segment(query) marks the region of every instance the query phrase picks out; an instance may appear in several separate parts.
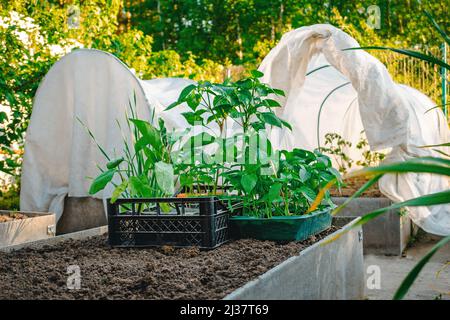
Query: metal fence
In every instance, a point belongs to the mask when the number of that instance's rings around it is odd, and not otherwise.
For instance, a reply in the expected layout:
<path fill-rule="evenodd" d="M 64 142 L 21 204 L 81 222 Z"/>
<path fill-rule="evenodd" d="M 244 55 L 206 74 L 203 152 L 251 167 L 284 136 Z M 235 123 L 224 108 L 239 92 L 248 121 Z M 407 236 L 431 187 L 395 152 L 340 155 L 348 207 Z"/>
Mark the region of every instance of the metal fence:
<path fill-rule="evenodd" d="M 379 59 L 387 68 L 395 82 L 410 86 L 420 91 L 428 96 L 433 100 L 435 104 L 441 106 L 449 119 L 447 104 L 449 100 L 446 93 L 449 92 L 449 86 L 448 73 L 443 72 L 440 67 L 433 65 L 421 60 L 390 51 L 373 50 L 370 53 Z M 236 80 L 242 77 L 245 73 L 245 68 L 242 66 L 229 66 L 224 69 L 223 78 L 230 77 Z M 434 47 L 424 52 L 444 60 L 450 63 L 447 54 L 448 46 L 444 45 L 441 47 Z"/>
<path fill-rule="evenodd" d="M 449 81 L 445 69 L 418 59 L 399 54 L 391 51 L 372 51 L 371 53 L 384 63 L 393 78 L 396 82 L 408 85 L 422 92 L 431 98 L 436 105 L 440 105 L 448 117 L 447 107 L 448 99 L 447 94 L 449 87 Z M 441 47 L 437 47 L 431 48 L 424 52 L 447 61 L 449 64 L 448 58 L 446 53 L 449 47 L 446 44 Z"/>

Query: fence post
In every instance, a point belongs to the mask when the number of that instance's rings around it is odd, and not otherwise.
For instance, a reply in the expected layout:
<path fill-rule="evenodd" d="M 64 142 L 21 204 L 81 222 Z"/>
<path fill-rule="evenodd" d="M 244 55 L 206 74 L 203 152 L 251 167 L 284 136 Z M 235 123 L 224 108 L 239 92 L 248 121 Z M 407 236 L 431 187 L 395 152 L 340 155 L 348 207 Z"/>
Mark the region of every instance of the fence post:
<path fill-rule="evenodd" d="M 442 89 L 442 104 L 444 113 L 447 119 L 448 116 L 447 99 L 447 72 L 446 68 L 442 67 L 441 68 Z M 442 60 L 447 63 L 447 47 L 446 43 L 442 43 Z"/>

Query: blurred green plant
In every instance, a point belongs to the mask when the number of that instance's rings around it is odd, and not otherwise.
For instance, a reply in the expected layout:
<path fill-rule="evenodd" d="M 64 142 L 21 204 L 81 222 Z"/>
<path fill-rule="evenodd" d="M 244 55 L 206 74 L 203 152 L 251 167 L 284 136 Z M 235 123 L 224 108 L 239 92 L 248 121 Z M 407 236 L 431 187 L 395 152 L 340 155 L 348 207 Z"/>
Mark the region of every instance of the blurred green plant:
<path fill-rule="evenodd" d="M 320 151 L 334 158 L 337 164 L 339 172 L 345 174 L 351 168 L 354 161 L 348 155 L 347 148 L 350 148 L 352 145 L 352 143 L 342 138 L 342 136 L 336 133 L 327 133 L 325 136 L 325 143 L 323 147 L 319 148 Z"/>
<path fill-rule="evenodd" d="M 333 214 L 337 214 L 354 199 L 359 196 L 366 190 L 375 183 L 385 174 L 424 173 L 428 173 L 450 177 L 450 158 L 445 152 L 441 152 L 444 158 L 432 157 L 420 157 L 397 163 L 385 164 L 375 167 L 368 167 L 353 173 L 347 177 L 358 176 L 370 176 L 369 181 L 358 190 L 353 196 L 348 199 L 340 206 L 333 210 Z M 353 227 L 362 225 L 391 210 L 407 207 L 443 205 L 450 205 L 450 189 L 437 192 L 406 200 L 365 214 Z M 408 274 L 392 298 L 396 300 L 404 298 L 415 281 L 423 268 L 436 252 L 450 242 L 450 234 L 436 244 L 416 265 Z M 432 64 L 440 66 L 450 71 L 450 65 L 436 57 L 419 52 L 407 50 L 385 47 L 372 46 L 361 48 L 350 48 L 345 50 L 357 50 L 366 49 L 389 50 L 394 51 L 404 55 L 410 56 Z M 450 45 L 450 38 L 434 19 L 430 13 L 424 9 L 424 13 L 431 23 L 434 28 L 446 43 Z M 326 191 L 334 185 L 337 181 L 330 181 L 321 191 L 309 210 L 311 211 L 318 207 L 321 202 Z M 422 146 L 436 148 L 449 146 L 450 142 L 429 146 Z M 333 242 L 336 238 L 328 240 Z"/>
<path fill-rule="evenodd" d="M 171 77 L 190 77 L 196 79 L 207 79 L 222 80 L 225 67 L 208 59 L 199 59 L 192 54 L 182 55 L 170 50 L 152 52 L 153 38 L 134 28 L 123 29 L 120 22 L 123 5 L 123 0 L 76 0 L 68 2 L 63 1 L 57 2 L 47 0 L 30 2 L 26 0 L 13 0 L 0 3 L 0 74 L 0 148 L 0 172 L 20 176 L 20 169 L 22 158 L 25 132 L 32 112 L 32 99 L 40 82 L 50 68 L 58 59 L 72 50 L 80 47 L 101 49 L 114 54 L 132 68 L 140 78 Z"/>
<path fill-rule="evenodd" d="M 168 132 L 162 119 L 156 120 L 153 112 L 150 121 L 140 120 L 136 112 L 136 99 L 135 94 L 130 101 L 126 119 L 127 128 L 122 128 L 117 120 L 118 129 L 122 131 L 123 141 L 123 157 L 112 159 L 96 141 L 92 132 L 80 121 L 108 162 L 105 168 L 100 168 L 101 172 L 92 182 L 88 193 L 93 195 L 104 189 L 110 182 L 114 187 L 110 201 L 114 203 L 120 196 L 139 198 L 150 198 L 166 196 L 172 196 L 175 191 L 174 185 L 175 181 L 174 168 L 171 160 L 173 147 L 184 133 L 174 134 Z M 132 135 L 131 144 L 125 137 Z M 126 134 L 122 129 L 129 130 Z M 157 122 L 157 127 L 152 123 Z M 115 176 L 119 181 L 114 180 Z"/>

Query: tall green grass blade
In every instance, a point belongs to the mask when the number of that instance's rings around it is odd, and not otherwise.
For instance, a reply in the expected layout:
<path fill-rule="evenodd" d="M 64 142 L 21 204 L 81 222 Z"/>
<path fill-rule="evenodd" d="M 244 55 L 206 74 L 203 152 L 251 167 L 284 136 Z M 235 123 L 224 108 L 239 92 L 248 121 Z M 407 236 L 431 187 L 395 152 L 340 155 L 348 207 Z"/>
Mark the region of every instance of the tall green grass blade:
<path fill-rule="evenodd" d="M 423 10 L 424 13 L 430 21 L 433 26 L 438 32 L 447 44 L 450 45 L 450 38 L 446 33 L 439 25 L 435 20 L 431 14 L 426 10 Z"/>
<path fill-rule="evenodd" d="M 440 192 L 422 196 L 397 203 L 387 207 L 378 209 L 367 214 L 362 217 L 354 226 L 362 225 L 366 223 L 384 213 L 390 210 L 399 209 L 399 208 L 411 206 L 411 207 L 422 206 L 429 206 L 450 203 L 450 190 Z"/>
<path fill-rule="evenodd" d="M 418 276 L 424 267 L 430 260 L 436 252 L 450 242 L 450 236 L 447 236 L 438 242 L 414 267 L 408 274 L 406 278 L 403 281 L 398 289 L 394 295 L 393 300 L 399 300 L 403 299 Z"/>
<path fill-rule="evenodd" d="M 368 167 L 354 173 L 349 174 L 349 177 L 358 176 L 364 175 L 370 173 L 376 174 L 393 173 L 406 173 L 410 172 L 419 173 L 430 173 L 443 175 L 450 176 L 450 161 L 442 158 L 428 157 L 423 157 L 409 160 L 402 162 L 383 165 L 376 167 Z"/>
<path fill-rule="evenodd" d="M 436 149 L 431 149 L 434 151 L 446 157 L 449 157 L 450 159 L 450 154 L 448 154 L 440 150 Z"/>
<path fill-rule="evenodd" d="M 440 109 L 445 106 L 450 105 L 450 103 L 446 103 L 446 104 L 437 105 L 427 110 L 426 110 L 425 114 L 431 111 L 436 109 Z"/>
<path fill-rule="evenodd" d="M 379 181 L 379 180 L 383 175 L 384 174 L 379 174 L 374 177 L 367 182 L 356 192 L 341 205 L 337 207 L 337 208 L 333 210 L 332 215 L 336 215 L 338 213 L 353 200 L 358 197 L 364 192 L 377 182 Z"/>
<path fill-rule="evenodd" d="M 450 147 L 450 142 L 445 143 L 432 145 L 428 145 L 422 146 L 419 148 L 423 148 L 438 147 Z"/>
<path fill-rule="evenodd" d="M 96 145 L 97 147 L 100 151 L 105 157 L 108 161 L 111 161 L 110 157 L 109 157 L 104 149 L 100 146 L 91 130 L 89 129 L 79 117 L 76 117 L 77 121 L 82 125 L 93 141 Z"/>
<path fill-rule="evenodd" d="M 395 52 L 404 55 L 416 58 L 435 65 L 438 65 L 448 70 L 450 70 L 450 65 L 443 61 L 435 57 L 436 56 L 429 55 L 416 51 L 404 49 L 400 49 L 388 47 L 378 46 L 365 46 L 367 47 L 363 47 L 351 48 L 343 49 L 343 51 L 356 50 L 387 50 Z"/>

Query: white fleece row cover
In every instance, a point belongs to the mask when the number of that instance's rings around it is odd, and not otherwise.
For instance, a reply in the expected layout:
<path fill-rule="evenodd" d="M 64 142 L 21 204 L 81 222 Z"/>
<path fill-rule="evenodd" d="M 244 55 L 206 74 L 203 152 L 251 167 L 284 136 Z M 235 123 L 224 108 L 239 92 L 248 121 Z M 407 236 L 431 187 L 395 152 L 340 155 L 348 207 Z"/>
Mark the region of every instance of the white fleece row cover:
<path fill-rule="evenodd" d="M 264 74 L 263 81 L 286 92 L 286 96 L 280 100 L 282 107 L 277 110 L 278 114 L 293 125 L 293 131 L 272 129 L 271 137 L 275 148 L 288 148 L 298 147 L 312 150 L 323 144 L 325 133 L 337 133 L 354 145 L 345 151 L 355 159 L 361 156 L 355 145 L 362 135 L 366 135 L 372 150 L 390 150 L 386 162 L 399 161 L 420 156 L 440 156 L 434 150 L 420 146 L 449 142 L 449 128 L 440 109 L 425 112 L 435 105 L 430 99 L 412 88 L 394 83 L 383 64 L 363 50 L 341 50 L 360 46 L 355 40 L 342 31 L 329 25 L 314 25 L 294 30 L 284 35 L 280 42 L 266 57 L 259 68 Z M 126 129 L 125 116 L 130 97 L 135 93 L 139 118 L 149 119 L 151 110 L 164 119 L 169 128 L 184 128 L 188 126 L 181 114 L 186 105 L 164 112 L 164 108 L 177 99 L 180 92 L 191 80 L 176 78 L 141 81 L 121 61 L 109 54 L 98 50 L 80 49 L 65 56 L 52 67 L 41 83 L 35 97 L 30 124 L 27 131 L 22 176 L 21 211 L 54 211 L 58 218 L 63 214 L 65 196 L 80 197 L 88 196 L 89 178 L 99 174 L 98 166 L 104 166 L 107 161 L 87 133 L 81 122 L 91 130 L 97 141 L 109 154 L 121 155 L 124 139 L 131 141 L 131 133 Z M 391 174 L 382 178 L 379 189 L 394 202 L 449 189 L 449 180 L 443 177 L 427 174 Z M 409 208 L 409 217 L 427 232 L 441 235 L 450 235 L 450 205 Z M 112 191 L 111 186 L 95 196 L 105 199 L 110 196 Z M 234 131 L 230 121 L 229 131 Z M 118 122 L 123 129 L 118 131 Z"/>

